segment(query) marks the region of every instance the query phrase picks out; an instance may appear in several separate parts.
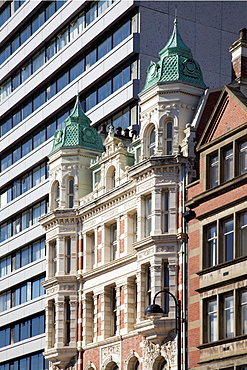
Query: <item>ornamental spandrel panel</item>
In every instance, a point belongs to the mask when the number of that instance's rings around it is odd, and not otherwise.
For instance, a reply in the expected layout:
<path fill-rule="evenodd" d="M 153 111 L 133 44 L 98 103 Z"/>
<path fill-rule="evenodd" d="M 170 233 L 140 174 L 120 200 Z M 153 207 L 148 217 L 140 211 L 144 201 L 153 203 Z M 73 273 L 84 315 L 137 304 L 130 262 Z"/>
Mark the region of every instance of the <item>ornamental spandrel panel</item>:
<path fill-rule="evenodd" d="M 155 248 L 153 247 L 148 249 L 147 249 L 140 252 L 139 252 L 137 256 L 138 256 L 138 260 L 146 259 L 149 256 L 154 254 L 155 250 Z"/>
<path fill-rule="evenodd" d="M 120 358 L 120 343 L 116 343 L 116 344 L 111 345 L 101 348 L 101 363 L 103 363 L 111 356 L 115 356 L 119 358 Z"/>

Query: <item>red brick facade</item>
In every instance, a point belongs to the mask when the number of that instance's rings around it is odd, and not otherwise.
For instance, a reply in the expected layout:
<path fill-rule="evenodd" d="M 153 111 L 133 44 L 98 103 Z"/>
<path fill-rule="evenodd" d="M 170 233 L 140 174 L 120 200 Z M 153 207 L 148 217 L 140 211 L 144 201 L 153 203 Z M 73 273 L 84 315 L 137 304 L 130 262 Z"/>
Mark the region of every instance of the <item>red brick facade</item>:
<path fill-rule="evenodd" d="M 235 211 L 235 206 L 243 204 L 243 211 L 247 192 L 247 182 L 245 174 L 240 174 L 237 178 L 239 164 L 238 145 L 247 133 L 247 105 L 242 103 L 245 96 L 228 86 L 223 91 L 212 115 L 212 103 L 206 104 L 204 117 L 211 117 L 208 121 L 199 141 L 198 150 L 200 154 L 200 172 L 199 179 L 187 187 L 187 209 L 191 209 L 194 213 L 188 224 L 188 364 L 190 369 L 198 367 L 205 369 L 223 368 L 228 365 L 228 356 L 222 354 L 217 363 L 215 355 L 216 349 L 221 346 L 221 342 L 213 341 L 211 353 L 208 349 L 212 343 L 205 341 L 208 326 L 206 304 L 210 297 L 215 298 L 223 292 L 232 292 L 228 282 L 217 279 L 217 271 L 222 275 L 220 268 L 230 265 L 230 261 L 225 262 L 218 266 L 214 265 L 207 270 L 203 262 L 203 258 L 208 258 L 209 252 L 205 248 L 207 235 L 205 231 L 208 224 L 220 225 L 221 219 L 232 217 Z M 219 153 L 219 186 L 210 189 L 208 185 L 209 170 L 207 157 L 214 152 Z M 225 148 L 236 148 L 233 155 L 234 171 L 233 176 L 228 182 L 223 180 L 222 174 L 224 169 L 222 164 L 223 156 L 223 149 Z M 231 365 L 235 363 L 234 351 L 231 351 Z M 218 249 L 222 244 L 223 237 L 218 237 Z M 219 332 L 218 337 L 223 338 L 223 333 Z M 217 319 L 220 320 L 220 312 L 217 312 Z M 219 286 L 218 290 L 211 287 Z"/>

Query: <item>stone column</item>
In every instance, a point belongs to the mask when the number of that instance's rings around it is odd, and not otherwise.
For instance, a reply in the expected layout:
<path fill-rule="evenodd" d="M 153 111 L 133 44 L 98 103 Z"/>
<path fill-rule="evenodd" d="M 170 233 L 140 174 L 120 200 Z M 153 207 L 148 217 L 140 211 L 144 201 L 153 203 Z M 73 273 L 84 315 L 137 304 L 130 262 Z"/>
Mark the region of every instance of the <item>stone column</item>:
<path fill-rule="evenodd" d="M 145 300 L 146 294 L 146 267 L 145 265 L 141 265 L 139 268 L 139 271 L 137 271 L 136 279 L 137 281 L 137 323 L 143 320 L 144 318 L 144 312 L 146 308 L 146 298 Z"/>
<path fill-rule="evenodd" d="M 64 261 L 65 253 L 65 238 L 63 237 L 59 237 L 56 239 L 57 245 L 57 275 L 64 275 L 65 271 L 65 265 Z"/>
<path fill-rule="evenodd" d="M 71 275 L 76 275 L 77 273 L 78 268 L 77 263 L 77 235 L 72 235 L 71 238 L 71 257 L 70 255 L 71 261 Z"/>
<path fill-rule="evenodd" d="M 162 197 L 161 189 L 154 189 L 154 191 L 152 193 L 152 230 L 151 234 L 154 235 L 160 235 L 162 232 L 161 223 L 162 225 L 161 217 Z"/>
<path fill-rule="evenodd" d="M 78 244 L 78 274 L 82 274 L 83 266 L 83 238 L 82 234 L 80 234 L 77 242 Z"/>
<path fill-rule="evenodd" d="M 177 234 L 177 188 L 175 187 L 173 188 L 169 188 L 169 234 Z"/>
<path fill-rule="evenodd" d="M 64 297 L 56 297 L 55 302 L 55 313 L 56 317 L 55 332 L 55 348 L 60 348 L 64 346 L 64 341 L 65 343 L 64 336 L 64 319 L 65 315 L 64 308 Z"/>
<path fill-rule="evenodd" d="M 77 339 L 77 329 L 76 331 L 77 325 L 76 326 L 77 320 L 77 297 L 75 296 L 71 296 L 70 299 L 70 346 L 74 348 L 76 347 Z"/>

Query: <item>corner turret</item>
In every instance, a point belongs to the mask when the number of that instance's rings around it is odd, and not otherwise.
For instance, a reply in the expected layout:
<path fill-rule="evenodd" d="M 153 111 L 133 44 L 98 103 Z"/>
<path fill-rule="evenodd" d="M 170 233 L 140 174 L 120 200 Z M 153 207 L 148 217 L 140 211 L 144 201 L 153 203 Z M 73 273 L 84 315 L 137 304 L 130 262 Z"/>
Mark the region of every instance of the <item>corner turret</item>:
<path fill-rule="evenodd" d="M 79 206 L 79 199 L 92 191 L 92 172 L 90 168 L 90 162 L 102 154 L 104 149 L 101 137 L 94 127 L 90 126 L 91 120 L 87 117 L 83 111 L 79 100 L 79 96 L 77 96 L 74 108 L 68 118 L 64 121 L 65 125 L 64 129 L 55 131 L 53 147 L 49 157 L 50 173 L 50 198 L 49 209 L 52 210 L 59 208 L 71 208 Z"/>
<path fill-rule="evenodd" d="M 156 63 L 157 62 L 151 62 L 147 70 L 147 76 L 145 85 L 143 91 L 147 89 L 157 83 L 172 82 L 182 82 L 194 84 L 201 87 L 205 87 L 201 70 L 199 64 L 194 60 L 190 49 L 186 46 L 181 37 L 178 30 L 177 23 L 177 19 L 175 19 L 173 32 L 167 44 L 159 53 L 160 60 Z"/>

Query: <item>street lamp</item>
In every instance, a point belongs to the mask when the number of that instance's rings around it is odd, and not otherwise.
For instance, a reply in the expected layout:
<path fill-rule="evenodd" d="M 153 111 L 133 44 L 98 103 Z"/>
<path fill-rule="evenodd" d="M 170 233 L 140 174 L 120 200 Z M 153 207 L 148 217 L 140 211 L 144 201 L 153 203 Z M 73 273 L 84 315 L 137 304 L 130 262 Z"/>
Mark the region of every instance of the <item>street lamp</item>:
<path fill-rule="evenodd" d="M 170 291 L 166 290 L 161 290 L 155 294 L 153 301 L 153 304 L 149 305 L 146 309 L 145 312 L 145 316 L 149 318 L 156 317 L 160 317 L 164 314 L 164 310 L 157 304 L 155 302 L 156 298 L 160 293 L 164 293 L 170 295 L 173 299 L 175 303 L 175 307 L 176 311 L 175 312 L 176 316 L 175 325 L 175 331 L 177 335 L 177 370 L 181 370 L 181 301 L 176 299 L 176 298 Z"/>

